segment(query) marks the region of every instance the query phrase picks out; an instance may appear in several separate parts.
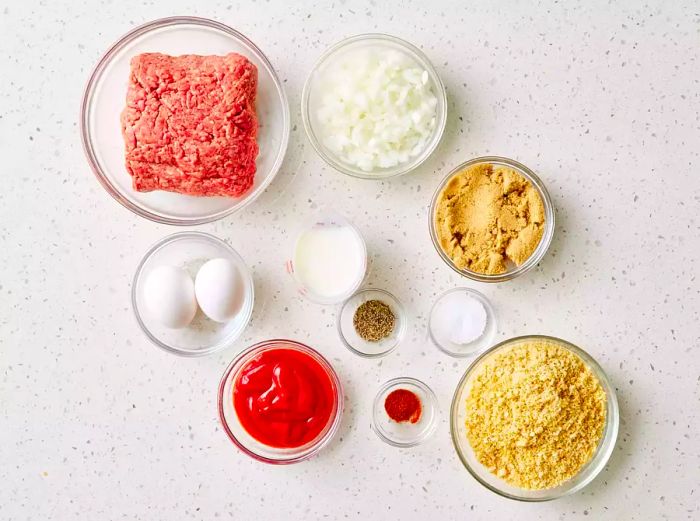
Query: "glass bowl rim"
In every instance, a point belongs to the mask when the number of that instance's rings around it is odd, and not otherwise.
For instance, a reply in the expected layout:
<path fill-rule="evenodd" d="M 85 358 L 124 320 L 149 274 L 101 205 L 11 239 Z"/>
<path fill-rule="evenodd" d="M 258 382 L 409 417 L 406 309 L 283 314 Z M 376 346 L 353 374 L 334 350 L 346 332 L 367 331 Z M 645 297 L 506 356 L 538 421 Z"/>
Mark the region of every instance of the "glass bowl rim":
<path fill-rule="evenodd" d="M 196 358 L 206 356 L 220 351 L 228 347 L 242 335 L 251 319 L 255 300 L 255 286 L 250 269 L 240 254 L 231 246 L 221 239 L 205 232 L 195 231 L 183 231 L 171 234 L 159 240 L 150 247 L 139 261 L 132 280 L 131 301 L 133 313 L 141 330 L 153 344 L 169 353 L 187 358 Z M 202 239 L 223 247 L 230 254 L 239 260 L 246 268 L 245 273 L 241 273 L 250 289 L 250 304 L 245 311 L 244 325 L 238 335 L 232 338 L 228 336 L 219 342 L 204 349 L 193 351 L 176 348 L 162 341 L 155 336 L 144 323 L 137 301 L 137 283 L 141 277 L 144 266 L 153 255 L 162 248 L 176 241 L 187 239 Z"/>
<path fill-rule="evenodd" d="M 344 394 L 342 383 L 337 373 L 327 358 L 315 349 L 305 344 L 291 339 L 277 338 L 258 342 L 246 348 L 235 356 L 225 369 L 219 383 L 218 389 L 217 406 L 220 423 L 228 437 L 241 452 L 258 461 L 269 464 L 278 465 L 292 464 L 307 460 L 312 457 L 329 444 L 339 429 L 343 414 Z M 336 388 L 335 402 L 336 406 L 335 415 L 328 419 L 330 423 L 328 429 L 309 449 L 307 453 L 298 456 L 282 459 L 262 455 L 249 448 L 239 440 L 231 430 L 226 419 L 224 408 L 224 391 L 229 378 L 233 378 L 234 369 L 242 367 L 242 363 L 259 352 L 269 348 L 274 348 L 278 346 L 288 349 L 294 349 L 310 356 L 322 366 L 329 376 Z"/>
<path fill-rule="evenodd" d="M 345 347 L 354 354 L 364 358 L 370 359 L 383 357 L 391 353 L 396 350 L 405 337 L 407 329 L 407 316 L 403 303 L 394 295 L 385 289 L 368 287 L 360 289 L 355 292 L 342 303 L 337 313 L 336 324 L 339 336 Z M 358 350 L 352 346 L 343 333 L 341 323 L 342 314 L 346 307 L 353 298 L 363 294 L 372 292 L 384 295 L 396 305 L 401 324 L 400 331 L 397 332 L 394 344 L 386 350 L 376 353 L 369 354 Z"/>
<path fill-rule="evenodd" d="M 467 368 L 456 386 L 450 406 L 450 434 L 453 446 L 462 464 L 475 480 L 484 487 L 502 497 L 513 500 L 525 502 L 542 502 L 549 501 L 570 495 L 581 490 L 589 484 L 597 477 L 607 464 L 613 452 L 617 440 L 619 429 L 619 408 L 615 388 L 605 372 L 595 359 L 584 350 L 569 341 L 553 336 L 536 334 L 512 337 L 504 340 L 481 353 Z M 542 497 L 527 497 L 514 495 L 504 491 L 484 481 L 471 466 L 463 455 L 457 437 L 457 420 L 460 395 L 469 378 L 485 358 L 496 351 L 527 340 L 542 340 L 551 342 L 570 351 L 581 358 L 590 368 L 606 392 L 606 422 L 601 439 L 592 457 L 586 465 L 592 463 L 596 457 L 601 457 L 596 467 L 586 479 L 556 494 Z M 608 429 L 610 429 L 610 436 L 609 441 L 605 442 Z M 577 474 L 566 482 L 573 482 L 579 474 Z"/>
<path fill-rule="evenodd" d="M 139 216 L 158 223 L 179 226 L 193 226 L 215 221 L 242 210 L 260 196 L 278 174 L 287 151 L 291 131 L 289 102 L 280 78 L 266 55 L 247 37 L 229 26 L 207 18 L 191 16 L 174 16 L 156 19 L 137 26 L 123 35 L 105 51 L 92 70 L 84 87 L 80 103 L 79 129 L 83 151 L 91 170 L 99 182 L 109 195 L 124 207 Z M 181 24 L 200 25 L 221 31 L 240 41 L 251 49 L 258 59 L 262 62 L 272 79 L 282 106 L 283 137 L 278 154 L 267 177 L 260 185 L 244 195 L 245 200 L 238 205 L 204 217 L 186 218 L 164 216 L 147 209 L 125 197 L 106 176 L 97 159 L 91 133 L 89 120 L 92 109 L 95 88 L 116 53 L 136 38 L 153 30 L 169 26 L 175 26 Z"/>
<path fill-rule="evenodd" d="M 438 147 L 446 130 L 448 108 L 446 88 L 436 69 L 425 53 L 416 46 L 401 38 L 384 33 L 362 33 L 342 39 L 328 47 L 315 62 L 304 83 L 301 99 L 301 114 L 305 132 L 312 146 L 318 155 L 327 165 L 344 174 L 356 178 L 370 180 L 384 180 L 403 175 L 413 171 L 426 161 Z M 427 147 L 413 160 L 383 172 L 372 173 L 363 171 L 351 165 L 347 165 L 336 159 L 326 151 L 314 132 L 309 115 L 309 104 L 311 85 L 311 81 L 321 65 L 336 52 L 349 45 L 366 40 L 375 40 L 388 42 L 400 47 L 410 56 L 423 66 L 428 73 L 437 91 L 435 95 L 438 100 L 438 105 L 442 107 L 442 117 L 438 117 L 437 125 Z"/>
<path fill-rule="evenodd" d="M 531 270 L 543 259 L 552 241 L 555 228 L 555 215 L 554 206 L 550 195 L 541 179 L 530 169 L 522 163 L 503 156 L 480 156 L 464 162 L 455 167 L 441 180 L 432 197 L 428 214 L 430 236 L 434 247 L 441 259 L 455 272 L 470 279 L 481 282 L 497 283 L 511 280 Z M 438 198 L 449 181 L 457 174 L 468 167 L 483 163 L 505 165 L 515 170 L 532 184 L 538 192 L 542 200 L 545 213 L 545 222 L 543 234 L 535 250 L 522 265 L 503 273 L 493 275 L 480 273 L 465 269 L 459 269 L 441 247 L 437 235 L 434 216 L 436 210 Z"/>
<path fill-rule="evenodd" d="M 419 379 L 412 377 L 397 377 L 389 380 L 382 384 L 376 393 L 372 403 L 372 417 L 371 428 L 380 439 L 389 445 L 400 448 L 408 448 L 418 446 L 430 438 L 435 433 L 439 419 L 439 403 L 436 395 L 432 388 Z M 434 411 L 433 417 L 430 423 L 419 437 L 410 442 L 398 442 L 386 436 L 377 425 L 376 419 L 375 419 L 379 401 L 382 395 L 391 388 L 399 386 L 403 384 L 410 384 L 422 390 L 428 397 Z"/>

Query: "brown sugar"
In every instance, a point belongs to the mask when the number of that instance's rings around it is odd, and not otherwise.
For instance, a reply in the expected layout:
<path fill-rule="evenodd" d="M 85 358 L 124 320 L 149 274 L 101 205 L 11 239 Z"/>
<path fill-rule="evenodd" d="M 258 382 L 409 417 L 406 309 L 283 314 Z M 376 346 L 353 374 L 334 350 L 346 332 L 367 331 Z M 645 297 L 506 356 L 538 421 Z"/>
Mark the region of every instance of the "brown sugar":
<path fill-rule="evenodd" d="M 539 490 L 555 487 L 574 476 L 592 457 L 602 436 L 606 420 L 606 395 L 597 378 L 579 356 L 556 344 L 546 341 L 531 341 L 496 353 L 479 367 L 471 379 L 466 404 L 466 436 L 478 460 L 491 472 L 510 484 L 524 489 Z"/>
<path fill-rule="evenodd" d="M 465 269 L 484 274 L 498 274 L 506 272 L 508 260 L 519 266 L 531 256 L 542 238 L 545 220 L 544 206 L 538 191 L 529 181 L 511 168 L 485 163 L 471 166 L 453 176 L 439 195 L 434 216 L 438 240 L 441 248 L 459 269 Z"/>

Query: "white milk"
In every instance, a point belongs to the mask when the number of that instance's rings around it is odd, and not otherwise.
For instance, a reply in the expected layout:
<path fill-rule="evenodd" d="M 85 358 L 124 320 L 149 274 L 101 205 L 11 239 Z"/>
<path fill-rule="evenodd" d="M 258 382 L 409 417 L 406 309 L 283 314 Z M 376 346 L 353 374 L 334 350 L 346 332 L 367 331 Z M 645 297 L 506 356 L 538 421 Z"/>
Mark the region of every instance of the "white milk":
<path fill-rule="evenodd" d="M 324 301 L 338 301 L 348 296 L 358 287 L 364 277 L 366 266 L 366 254 L 363 241 L 356 230 L 350 226 L 342 225 L 332 225 L 311 228 L 301 233 L 297 240 L 294 255 L 294 273 L 300 283 L 311 293 L 310 298 L 317 297 Z"/>

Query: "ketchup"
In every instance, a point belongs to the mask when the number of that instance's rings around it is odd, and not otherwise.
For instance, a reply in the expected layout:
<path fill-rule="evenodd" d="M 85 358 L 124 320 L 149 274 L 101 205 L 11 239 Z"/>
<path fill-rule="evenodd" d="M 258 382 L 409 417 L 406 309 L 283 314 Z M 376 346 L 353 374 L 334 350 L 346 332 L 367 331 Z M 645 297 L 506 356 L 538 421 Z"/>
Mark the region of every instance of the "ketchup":
<path fill-rule="evenodd" d="M 252 359 L 242 368 L 233 385 L 233 404 L 241 425 L 254 438 L 261 443 L 276 448 L 292 448 L 301 446 L 313 440 L 326 426 L 333 410 L 335 395 L 334 385 L 326 369 L 313 357 L 303 352 L 286 347 L 264 351 Z"/>

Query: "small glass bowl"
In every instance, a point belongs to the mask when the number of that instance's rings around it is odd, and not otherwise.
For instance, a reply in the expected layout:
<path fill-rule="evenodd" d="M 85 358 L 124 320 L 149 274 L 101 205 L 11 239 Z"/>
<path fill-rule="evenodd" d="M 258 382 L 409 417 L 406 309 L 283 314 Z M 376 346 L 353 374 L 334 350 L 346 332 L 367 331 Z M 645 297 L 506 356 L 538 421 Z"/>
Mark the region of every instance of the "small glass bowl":
<path fill-rule="evenodd" d="M 484 295 L 477 291 L 472 289 L 463 287 L 464 288 L 455 288 L 442 293 L 436 300 L 430 312 L 428 328 L 429 334 L 432 341 L 440 350 L 449 355 L 455 357 L 466 357 L 475 355 L 490 346 L 496 331 L 496 317 L 495 312 L 490 302 Z M 465 293 L 482 304 L 486 312 L 486 325 L 482 334 L 474 340 L 466 344 L 459 344 L 452 342 L 449 338 L 445 338 L 436 331 L 436 313 L 440 311 L 440 304 L 446 296 L 461 292 Z"/>
<path fill-rule="evenodd" d="M 138 324 L 149 339 L 157 346 L 171 353 L 187 357 L 195 357 L 211 354 L 230 346 L 242 334 L 249 322 L 252 314 L 254 301 L 254 285 L 251 273 L 241 256 L 230 246 L 214 236 L 200 232 L 179 232 L 166 237 L 151 247 L 138 265 L 132 284 L 132 305 Z M 199 308 L 190 326 L 180 329 L 171 329 L 164 326 L 150 316 L 144 302 L 143 288 L 146 278 L 152 269 L 165 265 L 171 265 L 185 269 L 194 280 L 198 269 L 208 260 L 214 258 L 225 258 L 231 261 L 238 269 L 245 287 L 245 296 L 241 309 L 235 318 L 225 323 L 219 323 L 209 319 Z"/>
<path fill-rule="evenodd" d="M 397 298 L 385 290 L 368 288 L 358 291 L 343 304 L 337 316 L 337 326 L 340 338 L 345 346 L 352 352 L 362 357 L 373 358 L 384 356 L 395 350 L 403 339 L 407 329 L 407 319 L 403 306 Z M 369 342 L 360 337 L 356 331 L 353 322 L 355 312 L 360 305 L 369 300 L 378 300 L 388 305 L 391 309 L 395 317 L 395 324 L 392 333 L 386 338 L 376 342 Z"/>
<path fill-rule="evenodd" d="M 314 349 L 295 341 L 282 339 L 275 339 L 261 342 L 250 347 L 238 355 L 229 365 L 225 371 L 219 384 L 218 399 L 219 416 L 223 429 L 231 440 L 241 451 L 254 459 L 265 463 L 281 465 L 300 462 L 313 456 L 329 443 L 339 428 L 343 409 L 343 392 L 341 382 L 337 374 L 328 361 Z M 318 362 L 326 371 L 335 389 L 335 396 L 333 410 L 325 427 L 316 438 L 303 446 L 292 448 L 275 448 L 261 443 L 247 433 L 240 423 L 233 404 L 233 386 L 240 370 L 253 358 L 265 351 L 282 348 L 297 350 L 308 355 Z"/>
<path fill-rule="evenodd" d="M 482 282 L 501 282 L 510 280 L 532 269 L 541 261 L 550 245 L 553 237 L 555 226 L 555 218 L 554 207 L 550 196 L 541 180 L 528 167 L 514 160 L 497 156 L 485 156 L 472 159 L 461 164 L 451 171 L 442 181 L 437 188 L 431 201 L 429 213 L 429 231 L 434 246 L 443 261 L 456 272 L 468 278 Z M 444 188 L 451 179 L 466 168 L 478 164 L 491 164 L 503 166 L 513 169 L 531 183 L 539 193 L 543 203 L 545 214 L 544 232 L 537 247 L 526 261 L 519 266 L 511 265 L 503 274 L 484 274 L 465 269 L 458 268 L 447 254 L 442 249 L 439 242 L 435 219 L 438 199 Z"/>
<path fill-rule="evenodd" d="M 287 272 L 294 280 L 297 285 L 299 294 L 315 303 L 323 305 L 333 305 L 343 302 L 359 289 L 366 276 L 368 261 L 366 243 L 358 228 L 345 217 L 330 209 L 321 209 L 310 218 L 306 219 L 295 235 L 291 248 L 290 258 L 285 263 L 285 268 Z M 295 262 L 296 250 L 299 238 L 304 232 L 314 228 L 330 228 L 333 227 L 350 227 L 356 234 L 362 249 L 363 265 L 356 280 L 344 293 L 331 297 L 324 296 L 317 293 L 305 284 L 295 269 Z"/>
<path fill-rule="evenodd" d="M 381 440 L 393 446 L 403 448 L 416 446 L 428 439 L 435 431 L 439 414 L 437 397 L 427 385 L 414 378 L 403 377 L 390 380 L 380 388 L 373 402 L 372 428 Z M 414 424 L 409 422 L 399 423 L 390 419 L 384 408 L 385 399 L 391 392 L 398 389 L 406 389 L 416 394 L 421 401 L 422 411 L 420 419 Z"/>
<path fill-rule="evenodd" d="M 325 51 L 314 66 L 303 88 L 301 113 L 306 132 L 313 147 L 322 159 L 333 168 L 345 174 L 358 178 L 379 180 L 404 174 L 413 170 L 425 161 L 437 147 L 443 135 L 447 119 L 447 100 L 445 88 L 435 69 L 423 52 L 411 44 L 401 39 L 385 34 L 361 34 L 340 41 Z M 318 124 L 314 115 L 319 96 L 315 83 L 324 67 L 340 54 L 352 49 L 374 46 L 397 50 L 413 60 L 428 73 L 433 92 L 437 99 L 436 122 L 432 137 L 426 142 L 424 150 L 410 161 L 393 167 L 368 172 L 346 163 L 337 158 L 335 153 L 328 149 L 319 138 Z"/>
<path fill-rule="evenodd" d="M 287 148 L 290 132 L 289 104 L 281 82 L 268 59 L 254 43 L 237 31 L 223 24 L 208 19 L 186 16 L 159 19 L 137 27 L 118 40 L 97 63 L 87 83 L 81 104 L 80 129 L 83 147 L 89 164 L 100 183 L 115 200 L 137 215 L 161 223 L 173 225 L 196 225 L 216 220 L 240 210 L 258 197 L 272 181 L 279 171 Z M 198 197 L 165 191 L 137 192 L 132 187 L 132 179 L 125 167 L 124 142 L 121 132 L 120 114 L 125 105 L 131 57 L 144 52 L 160 52 L 172 55 L 194 54 L 205 55 L 221 55 L 231 52 L 237 52 L 245 56 L 256 66 L 258 73 L 258 85 L 256 108 L 259 121 L 257 140 L 260 148 L 256 163 L 257 169 L 253 187 L 239 198 L 221 197 Z"/>
<path fill-rule="evenodd" d="M 619 410 L 615 390 L 603 370 L 589 354 L 574 345 L 559 338 L 539 335 L 530 335 L 508 339 L 496 345 L 485 352 L 472 363 L 459 382 L 455 391 L 451 406 L 450 421 L 451 434 L 454 446 L 461 461 L 470 474 L 482 485 L 493 492 L 507 498 L 528 502 L 536 502 L 552 500 L 577 492 L 591 482 L 605 466 L 614 449 L 619 427 Z M 508 348 L 532 341 L 543 341 L 552 343 L 570 351 L 581 358 L 597 378 L 606 394 L 607 399 L 606 422 L 602 436 L 595 453 L 589 462 L 581 469 L 577 475 L 557 487 L 543 490 L 527 490 L 512 486 L 493 474 L 478 461 L 467 439 L 465 422 L 466 418 L 465 403 L 470 387 L 470 379 L 484 362 L 495 354 Z"/>

